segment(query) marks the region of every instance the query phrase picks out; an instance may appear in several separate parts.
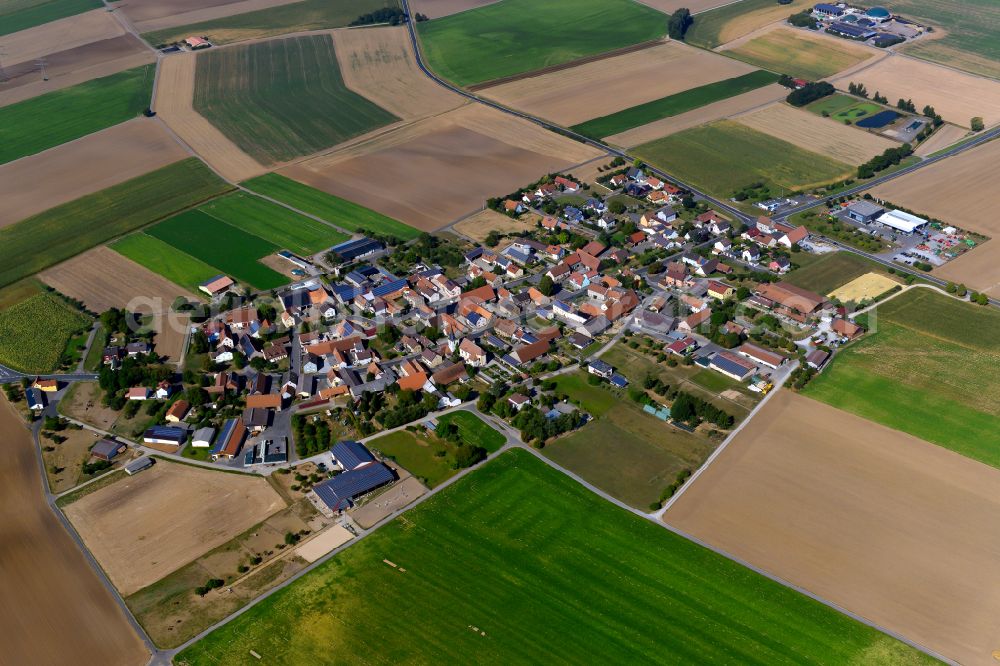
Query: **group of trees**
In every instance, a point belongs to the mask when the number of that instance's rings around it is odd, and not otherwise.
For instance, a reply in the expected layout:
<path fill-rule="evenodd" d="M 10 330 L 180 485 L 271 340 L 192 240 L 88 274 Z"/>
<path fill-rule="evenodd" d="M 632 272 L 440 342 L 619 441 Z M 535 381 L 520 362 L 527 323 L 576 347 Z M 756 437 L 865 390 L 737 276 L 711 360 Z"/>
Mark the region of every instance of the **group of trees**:
<path fill-rule="evenodd" d="M 329 425 L 325 420 L 321 419 L 314 422 L 312 418 L 304 415 L 297 414 L 292 417 L 292 424 L 294 432 L 297 452 L 300 457 L 304 458 L 328 450 L 332 444 L 331 431 Z"/>
<path fill-rule="evenodd" d="M 578 410 L 550 419 L 535 407 L 530 405 L 525 407 L 513 417 L 512 423 L 520 432 L 522 440 L 526 442 L 532 442 L 536 447 L 541 448 L 546 440 L 577 428 L 584 424 L 583 415 Z"/>
<path fill-rule="evenodd" d="M 867 162 L 857 167 L 857 174 L 859 178 L 871 178 L 877 173 L 892 166 L 897 165 L 905 158 L 913 153 L 912 145 L 905 143 L 903 145 L 885 150 L 882 154 L 876 156 Z"/>
<path fill-rule="evenodd" d="M 418 263 L 435 263 L 445 267 L 455 267 L 461 265 L 464 260 L 464 256 L 460 248 L 446 239 L 424 233 L 411 244 L 398 249 L 391 256 L 392 265 L 402 268 L 408 267 Z"/>
<path fill-rule="evenodd" d="M 438 407 L 438 398 L 432 393 L 425 393 L 422 399 L 418 399 L 416 392 L 409 390 L 401 390 L 397 395 L 397 403 L 395 407 L 382 410 L 376 414 L 376 419 L 382 424 L 385 429 L 391 429 L 422 418 Z"/>
<path fill-rule="evenodd" d="M 387 23 L 394 26 L 406 21 L 404 12 L 399 7 L 385 7 L 362 15 L 349 24 L 352 26 L 357 26 Z"/>
<path fill-rule="evenodd" d="M 794 90 L 787 96 L 786 101 L 790 104 L 797 107 L 801 107 L 834 93 L 835 89 L 833 85 L 827 82 L 810 82 L 801 88 Z"/>
<path fill-rule="evenodd" d="M 693 23 L 693 18 L 688 8 L 679 8 L 673 12 L 668 20 L 668 34 L 671 39 L 679 40 L 683 40 L 687 31 Z"/>
<path fill-rule="evenodd" d="M 806 10 L 792 15 L 788 18 L 788 22 L 792 25 L 798 27 L 804 27 L 814 30 L 818 29 L 819 25 L 818 20 L 814 17 L 812 15 L 810 11 Z"/>
<path fill-rule="evenodd" d="M 99 385 L 105 392 L 105 401 L 111 409 L 120 410 L 125 406 L 126 401 L 123 392 L 129 388 L 139 386 L 153 387 L 160 381 L 170 379 L 174 373 L 172 369 L 158 363 L 158 359 L 155 354 L 151 353 L 145 356 L 127 357 L 117 371 L 112 371 L 109 366 L 103 365 L 99 372 Z"/>
<path fill-rule="evenodd" d="M 475 444 L 465 442 L 462 437 L 460 429 L 455 422 L 440 424 L 435 432 L 437 436 L 448 441 L 455 446 L 453 465 L 454 469 L 464 469 L 472 466 L 486 459 L 488 453 L 485 448 Z"/>

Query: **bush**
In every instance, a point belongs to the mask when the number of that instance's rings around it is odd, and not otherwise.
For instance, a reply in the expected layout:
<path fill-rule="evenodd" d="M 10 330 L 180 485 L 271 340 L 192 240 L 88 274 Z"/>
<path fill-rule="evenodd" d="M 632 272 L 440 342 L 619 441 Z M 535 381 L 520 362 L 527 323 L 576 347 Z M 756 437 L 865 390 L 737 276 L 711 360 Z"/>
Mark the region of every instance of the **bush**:
<path fill-rule="evenodd" d="M 825 82 L 820 82 L 816 83 L 808 83 L 800 89 L 792 91 L 785 100 L 790 104 L 797 107 L 801 107 L 834 93 L 835 89 L 832 84 Z"/>

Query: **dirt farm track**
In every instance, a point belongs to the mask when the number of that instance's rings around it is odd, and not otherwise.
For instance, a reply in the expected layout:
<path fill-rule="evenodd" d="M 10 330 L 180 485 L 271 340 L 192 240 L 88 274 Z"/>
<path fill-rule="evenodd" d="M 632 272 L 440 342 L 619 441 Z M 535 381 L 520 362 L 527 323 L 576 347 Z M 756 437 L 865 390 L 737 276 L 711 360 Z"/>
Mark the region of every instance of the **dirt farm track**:
<path fill-rule="evenodd" d="M 156 581 L 213 548 L 222 544 L 285 506 L 279 495 L 262 478 L 205 470 L 159 459 L 153 468 L 134 477 L 127 477 L 88 495 L 65 507 L 65 512 L 89 548 L 124 597 Z"/>
<path fill-rule="evenodd" d="M 666 513 L 663 520 L 685 532 L 963 664 L 996 664 L 990 653 L 1000 648 L 1000 558 L 1000 523 L 995 519 L 1000 506 L 1000 472 L 947 450 L 786 391 L 776 396 Z"/>
<path fill-rule="evenodd" d="M 4 454 L 0 463 L 0 570 L 4 575 L 3 599 L 0 603 L 0 664 L 97 664 L 137 666 L 146 663 L 149 655 L 112 597 L 91 569 L 83 555 L 43 500 L 39 469 L 31 436 L 5 400 L 0 400 L 0 436 L 4 446 Z"/>

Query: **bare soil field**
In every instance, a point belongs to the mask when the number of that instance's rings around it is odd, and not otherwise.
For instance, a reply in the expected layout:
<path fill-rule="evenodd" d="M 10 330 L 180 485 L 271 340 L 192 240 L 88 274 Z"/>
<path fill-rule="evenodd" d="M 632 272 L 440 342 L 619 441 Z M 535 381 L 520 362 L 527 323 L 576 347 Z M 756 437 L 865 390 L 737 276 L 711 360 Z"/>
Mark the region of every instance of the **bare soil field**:
<path fill-rule="evenodd" d="M 102 312 L 112 307 L 124 307 L 136 299 L 142 299 L 143 303 L 133 306 L 137 312 L 149 313 L 167 310 L 178 295 L 197 300 L 195 296 L 161 276 L 152 272 L 104 246 L 99 246 L 39 274 L 42 280 L 60 292 L 82 301 L 94 312 Z M 152 304 L 160 304 L 160 308 L 154 308 Z"/>
<path fill-rule="evenodd" d="M 335 195 L 346 198 L 422 230 L 436 230 L 482 206 L 487 198 L 504 194 L 549 172 L 566 169 L 597 157 L 598 151 L 545 130 L 527 122 L 479 105 L 462 107 L 450 112 L 420 121 L 282 169 L 284 175 Z"/>
<path fill-rule="evenodd" d="M 44 80 L 37 60 L 30 60 L 4 67 L 7 79 L 0 88 L 0 106 L 6 106 L 26 99 L 153 62 L 155 55 L 132 34 L 124 34 L 45 55 L 45 75 L 48 80 Z"/>
<path fill-rule="evenodd" d="M 160 122 L 154 119 L 137 118 L 31 156 L 0 165 L 0 199 L 5 203 L 0 208 L 0 229 L 48 209 L 136 177 L 188 157 L 188 152 L 173 139 Z"/>
<path fill-rule="evenodd" d="M 463 98 L 434 83 L 417 68 L 407 28 L 400 26 L 359 30 L 343 29 L 331 31 L 335 50 L 345 84 L 351 90 L 363 96 L 402 119 L 409 120 L 445 112 L 466 103 Z"/>
<path fill-rule="evenodd" d="M 886 292 L 900 283 L 884 275 L 877 273 L 871 272 L 860 276 L 841 286 L 828 294 L 831 298 L 836 298 L 845 303 L 852 301 L 856 303 L 875 297 Z"/>
<path fill-rule="evenodd" d="M 103 9 L 95 9 L 91 11 L 54 21 L 4 36 L 3 43 L 4 54 L 3 59 L 5 68 L 22 62 L 28 62 L 61 51 L 77 48 L 91 43 L 109 39 L 126 34 L 125 30 L 112 14 Z"/>
<path fill-rule="evenodd" d="M 736 121 L 746 126 L 786 141 L 802 148 L 823 154 L 847 164 L 858 165 L 890 148 L 896 148 L 899 144 L 881 136 L 841 124 L 802 109 L 798 109 L 784 103 L 779 103 L 735 117 Z"/>
<path fill-rule="evenodd" d="M 414 0 L 411 4 L 412 11 L 415 13 L 422 13 L 433 19 L 484 6 L 497 2 L 499 0 Z"/>
<path fill-rule="evenodd" d="M 0 542 L 0 568 L 4 575 L 4 603 L 0 604 L 0 619 L 5 629 L 0 635 L 0 651 L 6 664 L 145 664 L 149 655 L 117 604 L 44 500 L 33 440 L 10 405 L 2 404 L 0 408 L 0 433 L 5 444 L 5 453 L 0 470 L 0 523 L 4 537 Z"/>
<path fill-rule="evenodd" d="M 60 400 L 58 408 L 60 414 L 105 431 L 110 431 L 120 413 L 102 405 L 101 398 L 102 393 L 97 382 L 77 382 L 69 389 L 64 397 Z"/>
<path fill-rule="evenodd" d="M 967 129 L 950 124 L 945 124 L 938 128 L 932 136 L 917 147 L 914 152 L 918 156 L 925 157 L 933 153 L 944 149 L 961 140 L 969 133 Z"/>
<path fill-rule="evenodd" d="M 700 125 L 722 119 L 781 100 L 787 96 L 789 90 L 775 83 L 746 93 L 713 103 L 697 109 L 649 123 L 606 138 L 605 141 L 612 145 L 631 147 L 652 141 Z"/>
<path fill-rule="evenodd" d="M 194 91 L 196 54 L 185 53 L 167 57 L 161 60 L 158 74 L 156 96 L 156 111 L 172 130 L 214 169 L 227 179 L 239 182 L 267 172 L 265 168 L 239 148 L 207 120 L 193 109 L 192 103 Z"/>
<path fill-rule="evenodd" d="M 220 4 L 211 2 L 194 4 L 185 0 L 178 2 L 158 2 L 154 5 L 150 2 L 126 2 L 119 5 L 129 18 L 134 14 L 148 17 L 141 20 L 132 20 L 135 27 L 141 34 L 181 26 L 194 24 L 258 10 L 295 3 L 302 0 L 256 0 L 228 1 Z"/>
<path fill-rule="evenodd" d="M 165 357 L 168 362 L 179 363 L 183 360 L 185 343 L 190 325 L 190 318 L 188 314 L 171 312 L 161 312 L 153 316 L 152 327 L 156 333 L 154 340 L 156 353 L 161 357 Z"/>
<path fill-rule="evenodd" d="M 40 438 L 50 489 L 53 494 L 62 493 L 89 479 L 82 474 L 82 465 L 91 459 L 89 450 L 102 436 L 88 429 L 66 429 L 56 434 L 67 439 L 60 443 L 56 443 L 43 436 Z M 130 456 L 127 452 L 120 457 L 126 459 Z M 52 451 L 45 451 L 49 447 Z"/>
<path fill-rule="evenodd" d="M 520 218 L 514 219 L 488 208 L 466 218 L 454 225 L 454 231 L 472 239 L 478 243 L 482 243 L 493 230 L 500 234 L 514 233 L 524 231 L 528 231 L 534 228 L 539 218 L 535 214 L 524 215 Z"/>
<path fill-rule="evenodd" d="M 912 99 L 918 110 L 929 104 L 948 122 L 968 129 L 972 117 L 981 116 L 988 127 L 1000 122 L 1000 82 L 986 78 L 960 72 L 925 61 L 897 55 L 884 59 L 873 66 L 839 78 L 832 82 L 839 88 L 846 89 L 849 82 L 862 83 L 872 92 L 877 91 L 884 95 L 892 102 L 901 98 Z"/>
<path fill-rule="evenodd" d="M 750 65 L 672 40 L 650 48 L 592 62 L 565 70 L 531 77 L 485 89 L 482 94 L 513 108 L 519 109 L 566 126 L 573 125 L 678 93 L 695 87 L 745 74 L 756 69 Z"/>
<path fill-rule="evenodd" d="M 116 8 L 120 10 L 134 23 L 169 17 L 206 8 L 214 8 L 234 4 L 238 4 L 241 0 L 127 0 L 123 2 L 110 3 Z"/>
<path fill-rule="evenodd" d="M 152 583 L 239 534 L 286 506 L 280 497 L 263 478 L 202 469 L 159 459 L 152 468 L 133 477 L 126 477 L 107 487 L 86 495 L 65 507 L 64 511 L 111 580 L 123 595 L 128 595 Z"/>
<path fill-rule="evenodd" d="M 349 531 L 340 525 L 334 525 L 296 548 L 295 554 L 311 563 L 316 561 L 334 549 L 350 541 L 355 536 Z"/>
<path fill-rule="evenodd" d="M 940 267 L 935 269 L 935 274 L 942 279 L 965 285 L 994 298 L 1000 298 L 1000 243 L 997 239 L 993 239 L 974 251 L 968 252 Z"/>
<path fill-rule="evenodd" d="M 351 512 L 352 518 L 363 528 L 368 529 L 396 511 L 406 507 L 427 492 L 427 488 L 416 478 L 412 476 L 405 470 L 396 465 L 392 465 L 401 479 L 387 490 L 372 498 Z"/>
<path fill-rule="evenodd" d="M 994 664 L 991 652 L 1000 646 L 1000 592 L 993 583 L 1000 574 L 1000 524 L 994 519 L 1000 506 L 1000 472 L 957 454 L 784 390 L 760 413 L 664 516 L 666 523 L 963 664 Z"/>

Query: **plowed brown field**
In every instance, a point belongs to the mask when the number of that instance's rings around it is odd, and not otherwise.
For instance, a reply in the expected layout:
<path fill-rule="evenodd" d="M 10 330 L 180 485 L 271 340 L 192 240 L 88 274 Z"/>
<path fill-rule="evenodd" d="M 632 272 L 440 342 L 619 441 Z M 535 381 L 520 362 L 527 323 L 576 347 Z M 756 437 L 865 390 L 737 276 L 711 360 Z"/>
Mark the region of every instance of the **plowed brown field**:
<path fill-rule="evenodd" d="M 224 2 L 200 2 L 194 3 L 187 0 L 174 0 L 149 2 L 141 0 L 137 2 L 127 1 L 119 5 L 124 13 L 132 20 L 135 27 L 140 33 L 152 32 L 174 27 L 183 26 L 288 4 L 292 4 L 301 0 L 244 0 L 240 1 L 228 0 Z"/>
<path fill-rule="evenodd" d="M 0 661 L 6 664 L 93 664 L 138 665 L 146 663 L 149 655 L 111 594 L 104 586 L 74 542 L 43 499 L 40 474 L 33 441 L 20 419 L 5 401 L 0 401 L 0 438 L 4 443 L 4 455 L 0 464 L 0 569 L 3 573 L 3 601 L 0 605 L 0 621 L 5 629 L 0 634 Z"/>
<path fill-rule="evenodd" d="M 379 136 L 285 168 L 281 171 L 287 176 L 368 207 L 423 230 L 435 230 L 483 206 L 486 198 L 502 195 L 549 172 L 565 169 L 600 156 L 598 151 L 518 119 L 480 105 L 464 107 L 405 126 Z"/>
<path fill-rule="evenodd" d="M 138 118 L 50 149 L 0 166 L 0 228 L 61 204 L 125 181 L 188 157 L 188 152 L 175 141 L 156 119 Z"/>
<path fill-rule="evenodd" d="M 126 34 L 124 29 L 112 14 L 103 9 L 95 9 L 85 13 L 54 21 L 4 36 L 2 44 L 4 53 L 3 60 L 5 67 L 21 62 L 32 61 L 56 52 L 77 48 L 94 42 L 112 38 Z"/>
<path fill-rule="evenodd" d="M 114 584 L 124 596 L 143 588 L 239 534 L 286 506 L 280 496 L 260 477 L 220 472 L 162 460 L 158 460 L 152 468 L 132 477 L 126 477 L 104 488 L 84 496 L 65 507 L 65 512 Z"/>
<path fill-rule="evenodd" d="M 166 57 L 160 63 L 157 82 L 156 109 L 159 115 L 175 133 L 212 167 L 229 180 L 238 182 L 266 172 L 265 168 L 241 150 L 207 120 L 193 109 L 192 103 L 194 90 L 196 53 L 185 53 Z"/>
<path fill-rule="evenodd" d="M 672 41 L 649 48 L 584 64 L 568 69 L 532 77 L 484 89 L 480 93 L 506 105 L 567 126 L 573 125 L 684 91 L 691 88 L 746 74 L 756 68 L 744 63 Z"/>
<path fill-rule="evenodd" d="M 462 97 L 433 82 L 417 68 L 407 29 L 401 26 L 359 30 L 351 29 L 335 30 L 331 32 L 338 61 L 347 87 L 401 118 L 409 120 L 436 114 L 455 108 L 466 102 Z"/>
<path fill-rule="evenodd" d="M 410 3 L 414 13 L 422 13 L 433 19 L 484 6 L 497 2 L 499 0 L 414 0 Z"/>
<path fill-rule="evenodd" d="M 960 455 L 785 390 L 774 398 L 665 514 L 666 523 L 962 664 L 995 664 L 991 653 L 1000 647 L 1000 591 L 994 583 L 1000 576 L 1000 523 L 995 519 L 1000 506 L 1000 472 Z"/>

